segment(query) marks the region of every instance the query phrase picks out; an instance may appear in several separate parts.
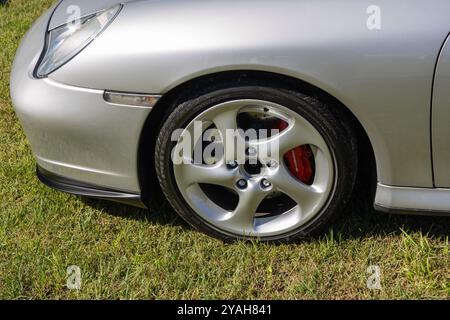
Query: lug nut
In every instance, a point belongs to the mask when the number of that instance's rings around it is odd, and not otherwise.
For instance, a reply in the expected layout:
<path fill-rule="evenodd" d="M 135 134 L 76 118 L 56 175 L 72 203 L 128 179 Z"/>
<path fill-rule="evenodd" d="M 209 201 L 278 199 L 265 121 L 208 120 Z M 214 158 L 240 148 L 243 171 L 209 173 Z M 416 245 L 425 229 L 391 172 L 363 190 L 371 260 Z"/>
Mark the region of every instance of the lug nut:
<path fill-rule="evenodd" d="M 267 164 L 267 167 L 274 169 L 278 167 L 278 162 L 274 160 L 270 160 Z"/>
<path fill-rule="evenodd" d="M 261 186 L 266 189 L 271 187 L 272 185 L 267 179 L 263 179 L 261 182 Z"/>
<path fill-rule="evenodd" d="M 238 163 L 236 161 L 232 161 L 227 164 L 227 168 L 231 170 L 236 168 L 238 167 Z"/>
<path fill-rule="evenodd" d="M 248 183 L 247 182 L 246 180 L 242 179 L 240 179 L 236 184 L 239 189 L 243 189 L 247 188 Z"/>

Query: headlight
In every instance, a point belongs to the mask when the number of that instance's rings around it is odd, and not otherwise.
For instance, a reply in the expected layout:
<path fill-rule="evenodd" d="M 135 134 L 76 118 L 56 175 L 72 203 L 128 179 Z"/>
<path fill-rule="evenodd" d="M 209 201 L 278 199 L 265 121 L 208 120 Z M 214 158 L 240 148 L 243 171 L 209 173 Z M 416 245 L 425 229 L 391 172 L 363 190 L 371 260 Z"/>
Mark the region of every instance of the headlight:
<path fill-rule="evenodd" d="M 90 16 L 85 17 L 52 30 L 48 33 L 47 44 L 44 55 L 36 71 L 36 76 L 40 78 L 45 77 L 69 61 L 82 51 L 86 47 L 110 24 L 121 10 L 122 5 L 118 5 L 109 9 Z"/>

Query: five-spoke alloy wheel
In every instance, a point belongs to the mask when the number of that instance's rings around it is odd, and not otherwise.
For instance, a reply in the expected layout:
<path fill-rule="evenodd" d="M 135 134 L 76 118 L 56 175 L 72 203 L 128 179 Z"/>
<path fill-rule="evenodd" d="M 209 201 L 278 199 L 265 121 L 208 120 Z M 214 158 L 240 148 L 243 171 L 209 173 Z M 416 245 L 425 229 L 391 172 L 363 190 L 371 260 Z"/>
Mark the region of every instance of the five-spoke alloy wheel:
<path fill-rule="evenodd" d="M 315 234 L 327 227 L 347 202 L 352 191 L 357 161 L 356 143 L 344 120 L 338 119 L 329 106 L 314 98 L 289 90 L 260 86 L 245 86 L 213 91 L 174 106 L 163 127 L 157 141 L 156 154 L 157 172 L 163 191 L 174 208 L 186 221 L 208 234 L 226 241 L 255 238 L 267 241 L 287 241 Z"/>

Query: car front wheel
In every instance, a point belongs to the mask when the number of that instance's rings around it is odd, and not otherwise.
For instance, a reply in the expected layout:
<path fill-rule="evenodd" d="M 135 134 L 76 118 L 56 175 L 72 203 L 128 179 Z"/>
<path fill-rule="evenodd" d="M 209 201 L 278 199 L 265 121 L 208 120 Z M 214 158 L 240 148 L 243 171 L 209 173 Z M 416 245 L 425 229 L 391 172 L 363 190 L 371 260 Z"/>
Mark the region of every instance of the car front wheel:
<path fill-rule="evenodd" d="M 351 195 L 356 177 L 357 159 L 356 142 L 344 120 L 338 117 L 332 106 L 306 95 L 281 88 L 251 85 L 247 86 L 231 86 L 225 89 L 215 90 L 173 106 L 158 136 L 155 156 L 157 173 L 162 188 L 169 202 L 183 219 L 205 233 L 225 241 L 256 238 L 265 241 L 284 242 L 317 234 L 329 227 L 333 220 L 343 209 Z"/>

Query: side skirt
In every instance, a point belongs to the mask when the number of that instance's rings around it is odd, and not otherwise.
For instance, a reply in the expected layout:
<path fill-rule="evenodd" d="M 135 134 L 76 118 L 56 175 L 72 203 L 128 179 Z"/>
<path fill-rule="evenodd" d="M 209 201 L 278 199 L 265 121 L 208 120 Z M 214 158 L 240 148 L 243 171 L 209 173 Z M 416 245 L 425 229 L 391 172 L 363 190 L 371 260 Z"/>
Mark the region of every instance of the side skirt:
<path fill-rule="evenodd" d="M 423 215 L 450 216 L 450 189 L 436 188 L 423 188 L 401 187 L 397 187 L 378 184 L 377 189 L 374 207 L 379 211 L 391 213 Z"/>

